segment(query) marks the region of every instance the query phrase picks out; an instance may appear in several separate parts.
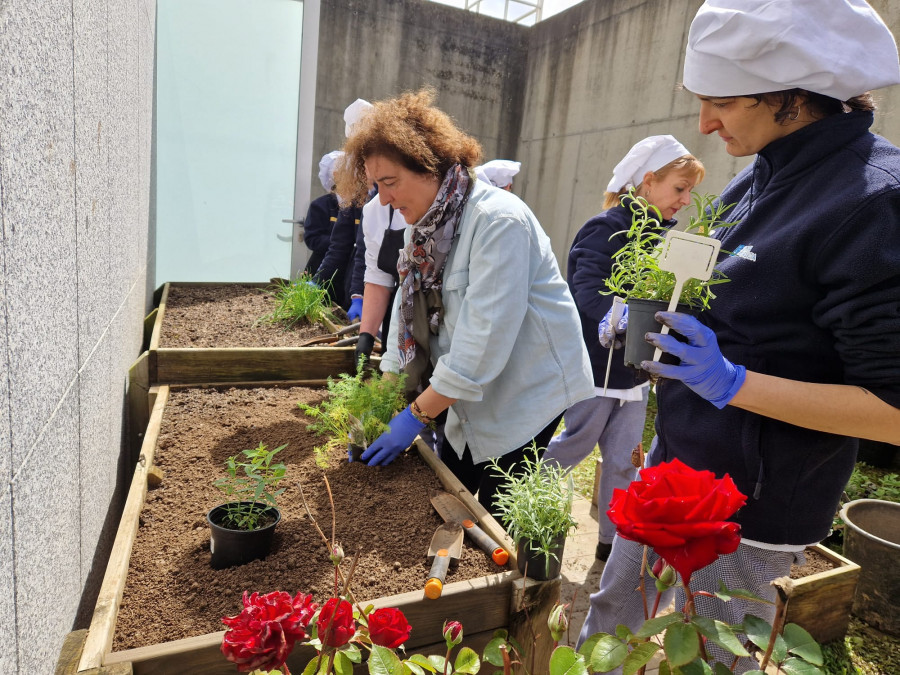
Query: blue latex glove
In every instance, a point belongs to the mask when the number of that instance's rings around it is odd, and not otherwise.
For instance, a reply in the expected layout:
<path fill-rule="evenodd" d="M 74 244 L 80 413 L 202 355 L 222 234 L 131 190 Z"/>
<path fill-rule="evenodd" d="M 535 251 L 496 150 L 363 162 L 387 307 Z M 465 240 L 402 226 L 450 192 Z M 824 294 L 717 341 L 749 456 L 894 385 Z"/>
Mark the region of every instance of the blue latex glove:
<path fill-rule="evenodd" d="M 348 319 L 352 322 L 361 319 L 363 304 L 363 297 L 353 297 L 349 308 L 347 312 Z"/>
<path fill-rule="evenodd" d="M 682 313 L 661 311 L 656 313 L 656 319 L 687 338 L 687 343 L 680 342 L 674 336 L 657 333 L 646 333 L 646 340 L 663 351 L 678 357 L 682 362 L 678 365 L 663 364 L 656 361 L 642 361 L 641 367 L 652 374 L 681 381 L 693 391 L 720 409 L 725 407 L 741 388 L 746 376 L 746 367 L 739 365 L 734 365 L 722 355 L 713 331 L 693 317 Z"/>
<path fill-rule="evenodd" d="M 626 303 L 622 316 L 615 326 L 611 325 L 611 317 L 613 309 L 611 307 L 598 325 L 598 334 L 600 343 L 604 348 L 609 349 L 612 344 L 616 350 L 622 346 L 622 341 L 615 336 L 626 333 L 628 322 L 628 307 Z"/>
<path fill-rule="evenodd" d="M 389 424 L 390 429 L 379 436 L 366 450 L 361 457 L 361 460 L 370 466 L 386 466 L 410 446 L 417 435 L 426 426 L 413 416 L 409 406 L 393 418 Z"/>
<path fill-rule="evenodd" d="M 304 282 L 308 285 L 318 289 L 320 287 L 316 281 L 312 279 L 308 279 Z"/>

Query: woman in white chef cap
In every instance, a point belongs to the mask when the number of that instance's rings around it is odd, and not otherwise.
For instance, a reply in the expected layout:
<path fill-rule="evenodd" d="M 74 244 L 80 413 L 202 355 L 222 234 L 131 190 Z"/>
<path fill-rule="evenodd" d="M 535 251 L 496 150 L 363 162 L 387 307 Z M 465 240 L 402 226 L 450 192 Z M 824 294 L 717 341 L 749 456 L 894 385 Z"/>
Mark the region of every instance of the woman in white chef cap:
<path fill-rule="evenodd" d="M 716 590 L 719 581 L 773 600 L 772 578 L 787 576 L 796 554 L 827 535 L 855 460 L 858 437 L 900 445 L 900 149 L 871 132 L 874 106 L 868 91 L 900 82 L 896 41 L 877 13 L 861 0 L 706 0 L 690 27 L 684 67 L 684 87 L 699 98 L 701 133 L 719 135 L 729 155 L 756 159 L 724 188 L 720 202 L 734 205 L 725 216 L 739 224 L 719 234 L 727 254 L 719 267 L 732 281 L 717 287 L 717 298 L 699 320 L 677 313 L 660 312 L 656 317 L 688 338 L 687 345 L 656 333 L 647 340 L 682 360 L 677 366 L 645 361 L 643 368 L 659 376 L 657 436 L 647 461 L 650 466 L 677 458 L 694 468 L 730 475 L 748 501 L 732 519 L 741 525 L 742 542 L 736 552 L 724 555 L 692 577 L 692 590 Z M 632 606 L 642 546 L 617 536 L 598 591 L 593 595 L 580 640 L 598 631 L 615 632 L 616 624 L 641 625 L 643 614 Z M 772 620 L 774 606 L 699 597 L 697 613 L 739 624 L 746 612 Z M 749 659 L 742 659 L 738 673 L 754 666 Z"/>
<path fill-rule="evenodd" d="M 655 135 L 638 141 L 616 166 L 605 194 L 604 211 L 588 220 L 575 237 L 568 255 L 567 281 L 575 301 L 593 372 L 595 396 L 572 406 L 564 413 L 565 429 L 551 441 L 544 457 L 568 469 L 580 463 L 599 443 L 603 461 L 597 503 L 608 504 L 615 488 L 625 489 L 637 476 L 632 461 L 632 451 L 641 441 L 645 422 L 649 385 L 647 376 L 625 366 L 621 357 L 610 360 L 611 341 L 603 345 L 598 337 L 598 325 L 612 305 L 612 296 L 600 293 L 606 290 L 605 281 L 611 273 L 613 255 L 627 242 L 624 233 L 631 227 L 633 199 L 625 194 L 634 188 L 634 195 L 646 201 L 659 212 L 656 220 L 661 231 L 675 225 L 674 215 L 691 201 L 691 191 L 705 176 L 704 165 L 671 135 Z M 602 509 L 599 515 L 599 539 L 595 557 L 607 560 L 616 528 Z"/>
<path fill-rule="evenodd" d="M 305 271 L 310 274 L 315 274 L 319 267 L 328 249 L 333 228 L 340 211 L 337 197 L 334 191 L 334 172 L 335 162 L 344 154 L 340 151 L 335 150 L 325 154 L 320 160 L 318 176 L 326 194 L 311 201 L 304 223 L 304 232 L 303 241 L 311 252 Z"/>
<path fill-rule="evenodd" d="M 516 161 L 501 159 L 494 159 L 473 168 L 477 178 L 494 186 L 508 191 L 512 191 L 513 179 L 519 172 L 521 168 L 521 163 Z"/>

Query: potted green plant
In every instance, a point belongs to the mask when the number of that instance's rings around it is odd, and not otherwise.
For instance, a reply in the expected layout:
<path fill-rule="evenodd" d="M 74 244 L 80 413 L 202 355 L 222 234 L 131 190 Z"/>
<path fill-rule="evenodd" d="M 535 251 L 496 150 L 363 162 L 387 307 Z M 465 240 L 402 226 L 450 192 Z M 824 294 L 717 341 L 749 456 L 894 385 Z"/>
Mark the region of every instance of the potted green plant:
<path fill-rule="evenodd" d="M 523 575 L 543 581 L 559 576 L 566 537 L 577 523 L 572 514 L 572 505 L 574 493 L 574 480 L 556 462 L 545 462 L 539 456 L 537 448 L 533 446 L 531 452 L 527 452 L 517 472 L 502 469 L 496 459 L 491 460 L 491 467 L 496 474 L 504 479 L 504 487 L 496 493 L 494 504 L 499 516 L 511 538 L 517 543 L 517 564 L 519 570 Z"/>
<path fill-rule="evenodd" d="M 300 408 L 315 421 L 306 428 L 328 438 L 325 444 L 314 449 L 317 463 L 323 468 L 327 466 L 328 459 L 337 448 L 347 447 L 354 461 L 358 460 L 363 450 L 388 428 L 389 421 L 407 405 L 404 390 L 405 375 L 394 375 L 384 376 L 377 372 L 368 372 L 361 358 L 355 375 L 343 373 L 336 379 L 329 377 L 327 382 L 328 396 L 318 405 L 299 404 Z"/>
<path fill-rule="evenodd" d="M 662 217 L 658 209 L 643 198 L 635 195 L 633 189 L 629 193 L 627 202 L 633 215 L 631 227 L 612 236 L 625 235 L 626 242 L 613 256 L 613 263 L 610 276 L 606 280 L 607 290 L 600 293 L 618 295 L 626 300 L 629 312 L 624 357 L 626 366 L 639 367 L 641 360 L 651 360 L 654 348 L 642 339 L 646 332 L 659 332 L 661 326 L 655 319 L 655 312 L 667 309 L 676 285 L 675 275 L 660 266 L 666 230 L 661 224 Z M 684 232 L 707 237 L 712 236 L 714 231 L 736 224 L 724 220 L 724 215 L 732 206 L 717 202 L 717 196 L 692 193 L 696 215 L 691 217 Z M 711 287 L 729 281 L 719 269 L 715 269 L 708 280 L 688 279 L 683 285 L 676 311 L 695 314 L 709 307 L 710 301 L 716 297 Z M 671 357 L 663 353 L 663 361 Z"/>
<path fill-rule="evenodd" d="M 285 464 L 273 462 L 274 456 L 284 448 L 286 444 L 269 451 L 261 441 L 258 447 L 242 451 L 245 459 L 241 461 L 239 456 L 229 457 L 225 463 L 227 475 L 214 481 L 214 485 L 225 493 L 229 501 L 213 508 L 206 514 L 211 531 L 210 547 L 212 568 L 219 569 L 244 564 L 253 560 L 265 557 L 270 550 L 275 528 L 281 517 L 276 501 L 285 489 L 276 487 L 285 475 Z"/>

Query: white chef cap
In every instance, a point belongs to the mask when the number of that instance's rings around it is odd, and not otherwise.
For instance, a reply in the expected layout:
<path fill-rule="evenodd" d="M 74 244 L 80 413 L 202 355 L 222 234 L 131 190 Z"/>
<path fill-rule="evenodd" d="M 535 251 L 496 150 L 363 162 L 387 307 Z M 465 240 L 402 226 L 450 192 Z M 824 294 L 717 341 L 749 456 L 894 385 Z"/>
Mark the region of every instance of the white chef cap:
<path fill-rule="evenodd" d="M 717 97 L 739 96 L 800 88 L 844 101 L 868 91 L 900 82 L 897 47 L 891 32 L 875 11 L 863 0 L 706 0 L 692 21 L 685 58 L 683 83 L 686 89 L 696 94 Z"/>
<path fill-rule="evenodd" d="M 618 193 L 621 189 L 633 187 L 642 183 L 644 175 L 649 171 L 654 172 L 680 157 L 691 154 L 686 147 L 670 135 L 656 135 L 645 138 L 634 145 L 620 162 L 615 167 L 612 178 L 607 188 L 607 192 Z"/>
<path fill-rule="evenodd" d="M 319 171 L 318 175 L 321 183 L 326 191 L 331 191 L 335 185 L 334 178 L 334 170 L 336 161 L 344 155 L 344 151 L 332 151 L 323 156 L 319 163 Z"/>
<path fill-rule="evenodd" d="M 509 186 L 513 181 L 513 177 L 520 171 L 521 163 L 515 161 L 500 159 L 496 159 L 487 162 L 482 165 L 474 167 L 476 177 L 497 187 L 503 188 Z"/>
<path fill-rule="evenodd" d="M 353 125 L 360 121 L 365 114 L 375 106 L 363 99 L 357 99 L 345 109 L 343 116 L 345 123 L 345 136 L 348 137 L 351 135 Z"/>

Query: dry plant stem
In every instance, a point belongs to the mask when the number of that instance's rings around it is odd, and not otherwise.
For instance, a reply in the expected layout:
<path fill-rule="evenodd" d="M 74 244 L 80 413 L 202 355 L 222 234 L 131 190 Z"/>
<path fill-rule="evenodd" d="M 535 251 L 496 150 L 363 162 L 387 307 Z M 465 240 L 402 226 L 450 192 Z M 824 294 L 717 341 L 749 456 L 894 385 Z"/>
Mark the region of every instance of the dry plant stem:
<path fill-rule="evenodd" d="M 301 499 L 307 514 L 310 520 L 322 539 L 327 549 L 330 545 L 330 542 L 319 526 L 309 507 L 304 495 L 302 485 L 298 483 Z M 343 575 L 338 566 L 335 567 L 341 580 L 347 589 L 349 581 Z M 345 591 L 350 597 L 359 610 L 363 609 L 351 591 Z M 355 567 L 355 561 L 359 555 L 359 551 L 356 552 L 353 567 Z M 329 549 L 329 554 L 331 553 L 331 549 Z"/>
<path fill-rule="evenodd" d="M 505 644 L 501 644 L 499 648 L 503 659 L 503 675 L 512 675 L 512 666 L 511 662 L 510 657 Z"/>
<path fill-rule="evenodd" d="M 771 657 L 777 635 L 781 632 L 785 620 L 787 604 L 786 602 L 781 604 L 778 608 L 772 624 L 772 629 L 769 637 L 769 641 L 759 669 L 765 671 Z M 737 661 L 736 657 L 735 666 Z"/>

